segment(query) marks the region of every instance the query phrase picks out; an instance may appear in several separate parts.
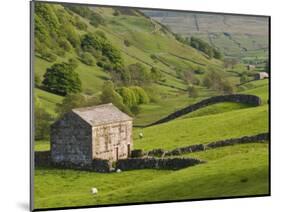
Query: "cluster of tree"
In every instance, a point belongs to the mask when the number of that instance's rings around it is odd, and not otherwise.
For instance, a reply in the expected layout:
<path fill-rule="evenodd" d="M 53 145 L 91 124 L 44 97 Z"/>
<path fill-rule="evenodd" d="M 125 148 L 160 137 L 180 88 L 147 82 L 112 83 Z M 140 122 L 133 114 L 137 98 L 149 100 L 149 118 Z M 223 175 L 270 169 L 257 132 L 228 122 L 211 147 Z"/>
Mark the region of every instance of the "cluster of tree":
<path fill-rule="evenodd" d="M 76 5 L 74 5 L 68 4 L 70 5 L 65 5 L 64 7 L 77 14 L 81 16 L 90 20 L 90 24 L 96 27 L 98 27 L 100 25 L 105 25 L 105 21 L 103 17 L 99 14 L 88 7 Z"/>
<path fill-rule="evenodd" d="M 143 64 L 139 63 L 134 63 L 136 64 L 131 64 L 128 66 L 122 69 L 116 69 L 118 70 L 112 72 L 112 77 L 113 81 L 117 84 L 131 85 L 144 86 L 151 84 L 152 82 L 156 82 L 162 79 L 163 75 L 160 70 L 159 70 L 155 67 L 151 67 L 151 69 L 150 70 L 146 68 Z"/>
<path fill-rule="evenodd" d="M 63 100 L 62 102 L 63 103 L 57 104 L 56 111 L 59 117 L 63 116 L 65 113 L 69 112 L 74 108 L 85 107 L 90 106 L 97 105 L 101 102 L 100 101 L 97 97 L 93 96 L 87 96 L 80 93 L 72 93 L 66 95 Z"/>
<path fill-rule="evenodd" d="M 83 36 L 81 40 L 81 47 L 83 51 L 92 54 L 92 55 L 95 59 L 99 61 L 99 65 L 102 67 L 106 68 L 106 66 L 110 66 L 111 65 L 114 67 L 123 67 L 123 59 L 122 59 L 120 51 L 116 48 L 108 41 L 103 33 L 99 31 L 101 33 L 88 33 Z"/>
<path fill-rule="evenodd" d="M 106 81 L 102 89 L 102 93 L 100 97 L 101 103 L 112 103 L 122 111 L 130 115 L 134 114 L 136 115 L 139 111 L 139 105 L 149 103 L 149 98 L 145 90 L 142 88 L 138 86 L 122 87 L 115 89 L 115 87 L 112 81 Z"/>
<path fill-rule="evenodd" d="M 224 77 L 217 71 L 210 70 L 205 76 L 203 80 L 203 85 L 208 88 L 211 89 L 212 89 L 224 94 L 232 94 L 234 91 L 234 87 L 232 83 Z"/>
<path fill-rule="evenodd" d="M 50 68 L 47 68 L 46 72 L 43 77 L 44 77 L 42 84 L 43 88 L 48 91 L 56 94 L 65 96 L 66 95 L 72 93 L 77 93 L 81 91 L 81 87 L 82 87 L 80 79 L 78 74 L 74 71 L 74 67 L 75 65 L 67 63 L 55 63 L 57 64 L 53 64 Z"/>
<path fill-rule="evenodd" d="M 224 68 L 229 68 L 233 69 L 235 65 L 239 63 L 239 61 L 235 58 L 225 58 L 224 61 Z"/>
<path fill-rule="evenodd" d="M 80 37 L 76 29 L 86 30 L 88 25 L 81 21 L 78 16 L 74 16 L 65 10 L 58 9 L 54 5 L 42 3 L 38 2 L 40 3 L 35 4 L 35 52 L 44 59 L 50 62 L 54 62 L 56 59 L 56 55 L 64 57 L 65 53 L 66 52 L 70 51 L 74 48 L 80 47 Z"/>
<path fill-rule="evenodd" d="M 220 60 L 223 59 L 223 56 L 221 52 L 212 46 L 210 45 L 206 42 L 200 39 L 193 36 L 192 35 L 189 42 L 192 47 L 197 49 L 198 50 L 203 52 L 209 56 L 211 58 L 215 58 Z"/>

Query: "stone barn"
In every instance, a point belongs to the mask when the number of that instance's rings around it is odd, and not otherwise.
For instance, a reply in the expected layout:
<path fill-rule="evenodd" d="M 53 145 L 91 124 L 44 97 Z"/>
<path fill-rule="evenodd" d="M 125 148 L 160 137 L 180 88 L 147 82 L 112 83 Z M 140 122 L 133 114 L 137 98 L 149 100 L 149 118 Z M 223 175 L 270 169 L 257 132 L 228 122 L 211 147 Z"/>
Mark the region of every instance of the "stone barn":
<path fill-rule="evenodd" d="M 260 80 L 264 79 L 269 78 L 269 76 L 267 72 L 260 72 L 254 75 L 254 77 L 255 80 Z"/>
<path fill-rule="evenodd" d="M 93 159 L 99 159 L 108 160 L 112 162 L 121 159 L 128 158 L 133 145 L 132 140 L 132 118 L 122 112 L 111 103 L 102 105 L 91 107 L 73 109 L 72 111 L 66 114 L 60 119 L 51 125 L 51 157 L 53 162 L 58 163 L 89 164 L 91 163 Z"/>

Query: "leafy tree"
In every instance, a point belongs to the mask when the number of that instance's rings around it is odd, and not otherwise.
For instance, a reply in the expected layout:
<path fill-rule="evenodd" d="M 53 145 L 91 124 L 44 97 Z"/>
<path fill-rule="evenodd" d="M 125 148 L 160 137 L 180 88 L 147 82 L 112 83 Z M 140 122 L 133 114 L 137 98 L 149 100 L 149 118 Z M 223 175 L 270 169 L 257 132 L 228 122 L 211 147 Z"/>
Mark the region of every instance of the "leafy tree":
<path fill-rule="evenodd" d="M 198 89 L 197 88 L 193 86 L 189 86 L 187 90 L 190 97 L 194 98 L 198 97 Z"/>
<path fill-rule="evenodd" d="M 121 95 L 121 96 L 125 105 L 126 105 L 130 108 L 131 108 L 136 105 L 137 105 L 137 101 L 134 91 L 129 88 L 125 87 L 122 87 L 116 91 Z"/>
<path fill-rule="evenodd" d="M 76 93 L 81 91 L 81 82 L 78 74 L 76 73 L 71 65 L 64 63 L 57 63 L 48 68 L 47 68 L 46 72 L 44 75 L 44 79 L 42 83 L 45 89 L 50 92 L 65 96 L 66 95 L 70 93 Z"/>
<path fill-rule="evenodd" d="M 111 103 L 113 104 L 122 111 L 130 115 L 131 115 L 131 113 L 129 109 L 124 105 L 122 97 L 116 92 L 114 88 L 114 83 L 113 85 L 112 81 L 106 81 L 103 86 L 101 96 L 100 94 L 100 99 L 102 103 Z"/>
<path fill-rule="evenodd" d="M 147 94 L 144 89 L 138 86 L 131 86 L 130 89 L 132 89 L 134 92 L 136 99 L 137 104 L 144 104 L 149 103 L 150 100 Z"/>
<path fill-rule="evenodd" d="M 35 113 L 34 117 L 35 125 L 35 140 L 41 140 L 48 139 L 50 135 L 50 124 L 54 121 L 54 117 L 43 108 L 38 97 L 35 97 Z"/>
<path fill-rule="evenodd" d="M 226 94 L 230 94 L 234 92 L 234 87 L 231 82 L 230 83 L 227 79 L 222 77 L 222 75 L 215 71 L 209 71 L 208 74 L 206 74 L 203 80 L 203 85 L 207 87 L 208 88 L 210 88 L 222 93 Z"/>
<path fill-rule="evenodd" d="M 68 64 L 74 69 L 76 69 L 78 67 L 79 63 L 79 61 L 77 59 L 73 58 L 69 58 L 68 60 Z"/>
<path fill-rule="evenodd" d="M 80 57 L 81 57 L 81 61 L 85 64 L 90 66 L 94 65 L 94 59 L 90 53 L 86 52 L 84 53 L 82 53 Z"/>
<path fill-rule="evenodd" d="M 249 81 L 249 76 L 248 78 L 247 72 L 246 74 L 245 72 L 241 74 L 240 79 L 240 83 L 244 83 Z"/>
<path fill-rule="evenodd" d="M 124 45 L 128 47 L 132 46 L 131 45 L 130 41 L 126 39 L 124 41 Z"/>
<path fill-rule="evenodd" d="M 151 79 L 150 74 L 146 68 L 140 63 L 136 63 L 128 66 L 128 71 L 130 74 L 130 80 L 129 84 L 134 85 L 143 85 L 151 83 Z"/>
<path fill-rule="evenodd" d="M 79 93 L 75 94 L 72 93 L 65 96 L 61 104 L 57 104 L 56 110 L 60 117 L 66 113 L 71 111 L 71 110 L 75 108 L 91 106 L 98 105 L 99 103 L 99 99 L 96 97 L 88 97 Z"/>
<path fill-rule="evenodd" d="M 150 71 L 151 79 L 155 82 L 156 82 L 162 79 L 163 75 L 162 74 L 156 67 L 152 67 Z"/>

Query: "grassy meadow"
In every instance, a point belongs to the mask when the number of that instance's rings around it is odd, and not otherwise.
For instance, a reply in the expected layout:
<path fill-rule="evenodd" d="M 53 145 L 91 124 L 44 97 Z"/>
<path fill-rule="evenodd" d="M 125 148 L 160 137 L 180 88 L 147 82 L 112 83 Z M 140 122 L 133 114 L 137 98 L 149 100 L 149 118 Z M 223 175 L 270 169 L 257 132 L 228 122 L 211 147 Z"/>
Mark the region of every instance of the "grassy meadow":
<path fill-rule="evenodd" d="M 47 27 L 51 22 L 52 26 L 58 23 L 67 25 L 70 34 L 78 36 L 80 40 L 87 34 L 102 34 L 103 39 L 110 42 L 111 47 L 120 53 L 123 63 L 122 71 L 127 70 L 130 65 L 138 63 L 150 74 L 152 67 L 159 71 L 161 78 L 145 84 L 136 84 L 144 90 L 147 94 L 149 101 L 137 105 L 138 112 L 133 115 L 133 145 L 134 149 L 150 150 L 160 148 L 167 150 L 195 144 L 206 144 L 214 141 L 245 136 L 249 136 L 269 132 L 269 107 L 268 103 L 269 81 L 265 79 L 241 83 L 241 76 L 245 74 L 251 76 L 258 71 L 247 71 L 243 64 L 232 69 L 224 67 L 223 60 L 211 57 L 176 38 L 175 33 L 164 27 L 155 20 L 148 17 L 138 10 L 119 10 L 112 8 L 94 7 L 82 14 L 62 4 L 52 4 L 52 6 L 39 8 L 43 15 L 46 10 L 50 16 L 42 16 L 36 21 L 37 26 L 44 26 L 37 36 L 44 32 L 47 36 L 45 50 L 57 57 L 54 61 L 44 58 L 37 48 L 35 54 L 34 71 L 38 81 L 34 90 L 34 96 L 39 107 L 44 109 L 42 119 L 51 118 L 51 123 L 60 116 L 59 111 L 68 96 L 49 91 L 43 83 L 47 70 L 57 63 L 68 63 L 71 58 L 77 60 L 77 66 L 75 70 L 81 82 L 81 90 L 79 94 L 88 99 L 101 97 L 106 81 L 113 80 L 116 91 L 123 86 L 137 86 L 133 84 L 127 84 L 121 81 L 114 81 L 115 74 L 101 66 L 97 63 L 110 60 L 96 50 L 92 50 L 94 64 L 88 65 L 82 60 L 82 56 L 86 51 L 80 42 L 77 48 L 74 44 L 63 55 L 56 48 L 56 36 L 66 36 L 62 33 L 53 35 Z M 269 164 L 268 157 L 269 151 L 267 143 L 254 143 L 237 145 L 181 155 L 183 157 L 190 157 L 199 158 L 206 161 L 206 163 L 176 171 L 158 170 L 142 170 L 126 171 L 119 173 L 98 173 L 86 171 L 68 170 L 46 167 L 36 167 L 34 178 L 34 208 L 46 208 L 130 203 L 158 201 L 185 200 L 207 198 L 264 195 L 269 194 Z M 222 82 L 231 85 L 231 93 L 239 93 L 257 95 L 262 99 L 262 105 L 255 107 L 245 104 L 226 102 L 212 105 L 198 110 L 163 124 L 147 127 L 140 127 L 154 122 L 182 108 L 212 96 L 227 94 L 213 86 L 207 86 L 204 79 L 215 70 L 219 73 Z M 35 140 L 35 151 L 43 151 L 50 150 L 49 136 L 41 137 Z M 241 35 L 236 35 L 233 39 L 238 40 L 245 46 L 249 46 L 249 40 Z M 184 70 L 192 70 L 192 83 L 185 81 Z M 227 46 L 226 37 L 221 38 L 217 37 L 213 42 L 219 42 L 220 46 Z M 259 52 L 248 57 L 267 57 L 267 53 Z M 103 21 L 97 26 L 88 13 Z M 94 195 L 90 192 L 92 187 L 98 188 L 98 194 Z M 193 95 L 187 90 L 191 87 L 195 88 L 197 92 Z M 262 37 L 258 37 L 259 42 L 263 43 Z M 235 50 L 234 55 L 238 54 L 238 50 L 232 46 Z M 143 133 L 143 138 L 139 138 L 139 133 Z M 66 43 L 71 43 L 68 37 Z"/>

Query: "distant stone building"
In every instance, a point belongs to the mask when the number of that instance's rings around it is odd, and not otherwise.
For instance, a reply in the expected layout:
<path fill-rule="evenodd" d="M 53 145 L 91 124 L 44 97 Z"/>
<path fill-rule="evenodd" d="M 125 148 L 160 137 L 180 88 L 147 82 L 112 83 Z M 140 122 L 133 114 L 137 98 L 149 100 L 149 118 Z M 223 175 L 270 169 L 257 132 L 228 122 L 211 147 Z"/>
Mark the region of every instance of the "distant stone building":
<path fill-rule="evenodd" d="M 51 157 L 53 162 L 58 163 L 70 162 L 76 164 L 90 164 L 93 159 L 100 159 L 112 161 L 116 161 L 120 159 L 128 158 L 133 145 L 132 140 L 132 118 L 122 112 L 112 104 L 105 104 L 98 106 L 74 109 L 70 112 L 66 114 L 60 119 L 51 125 Z"/>
<path fill-rule="evenodd" d="M 267 72 L 260 72 L 256 74 L 255 73 L 254 78 L 255 80 L 259 80 L 269 78 L 269 76 Z"/>
<path fill-rule="evenodd" d="M 248 66 L 247 64 L 247 70 L 254 70 L 256 68 L 255 65 L 253 65 L 249 64 Z"/>

